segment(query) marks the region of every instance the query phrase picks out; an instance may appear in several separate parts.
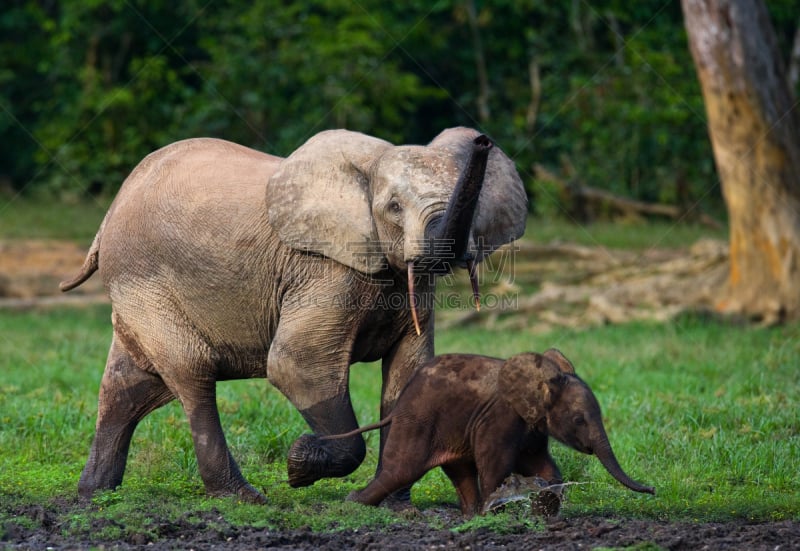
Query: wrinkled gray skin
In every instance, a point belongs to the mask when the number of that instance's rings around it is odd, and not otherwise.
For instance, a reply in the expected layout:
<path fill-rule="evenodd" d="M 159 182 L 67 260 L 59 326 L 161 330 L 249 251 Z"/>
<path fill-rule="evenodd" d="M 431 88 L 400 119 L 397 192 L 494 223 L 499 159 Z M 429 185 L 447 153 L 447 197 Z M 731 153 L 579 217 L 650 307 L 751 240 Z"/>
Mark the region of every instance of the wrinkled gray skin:
<path fill-rule="evenodd" d="M 528 476 L 538 476 L 552 483 L 561 483 L 561 474 L 547 448 L 550 436 L 572 448 L 587 454 L 595 454 L 610 474 L 625 486 L 637 492 L 654 493 L 654 489 L 634 481 L 622 470 L 614 455 L 602 422 L 600 406 L 588 386 L 575 374 L 574 367 L 558 350 L 550 349 L 543 354 L 527 353 L 514 356 L 506 361 L 483 356 L 456 354 L 438 356 L 417 371 L 400 395 L 391 415 L 379 422 L 330 439 L 344 438 L 380 427 L 390 426 L 377 475 L 364 489 L 352 493 L 347 499 L 376 506 L 394 491 L 411 485 L 434 467 L 441 466 L 456 488 L 464 515 L 482 512 L 485 499 L 512 473 Z"/>
<path fill-rule="evenodd" d="M 433 355 L 432 275 L 484 256 L 523 233 L 527 208 L 523 187 L 512 162 L 491 141 L 468 128 L 444 130 L 429 146 L 399 146 L 362 134 L 343 130 L 320 132 L 285 160 L 217 139 L 192 139 L 171 144 L 145 158 L 127 178 L 104 219 L 79 274 L 60 285 L 66 291 L 79 285 L 98 270 L 112 302 L 113 337 L 100 390 L 95 437 L 78 486 L 82 497 L 121 485 L 132 434 L 142 417 L 177 397 L 190 422 L 200 474 L 210 495 L 237 495 L 242 499 L 262 503 L 266 498 L 244 479 L 227 446 L 216 405 L 216 381 L 266 376 L 299 410 L 315 434 L 300 436 L 289 452 L 289 483 L 294 486 L 308 485 L 320 478 L 349 474 L 362 462 L 366 450 L 361 435 L 331 443 L 317 438 L 357 428 L 348 390 L 349 365 L 356 362 L 382 360 L 381 416 L 388 415 L 412 371 Z M 411 280 L 415 283 L 421 334 L 417 334 L 409 310 L 397 301 L 407 301 Z"/>

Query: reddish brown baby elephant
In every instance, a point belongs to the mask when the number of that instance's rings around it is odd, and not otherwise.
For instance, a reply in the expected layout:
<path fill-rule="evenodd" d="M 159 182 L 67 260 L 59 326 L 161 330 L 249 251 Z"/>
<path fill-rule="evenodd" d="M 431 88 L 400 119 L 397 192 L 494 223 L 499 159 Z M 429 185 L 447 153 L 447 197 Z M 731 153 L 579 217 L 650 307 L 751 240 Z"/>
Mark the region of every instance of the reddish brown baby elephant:
<path fill-rule="evenodd" d="M 391 424 L 376 476 L 364 489 L 351 493 L 349 500 L 376 506 L 394 491 L 412 484 L 436 466 L 441 466 L 456 488 L 464 515 L 471 515 L 482 511 L 484 501 L 512 472 L 527 476 L 539 476 L 552 483 L 561 482 L 561 474 L 548 450 L 549 436 L 582 453 L 595 454 L 610 474 L 625 486 L 637 492 L 654 493 L 654 489 L 634 481 L 623 471 L 614 455 L 603 425 L 600 407 L 592 391 L 576 374 L 572 363 L 555 348 L 543 353 L 523 353 L 504 360 L 475 355 L 453 354 L 435 357 L 416 372 L 402 392 L 391 414 L 379 422 L 333 438 L 350 436 Z"/>

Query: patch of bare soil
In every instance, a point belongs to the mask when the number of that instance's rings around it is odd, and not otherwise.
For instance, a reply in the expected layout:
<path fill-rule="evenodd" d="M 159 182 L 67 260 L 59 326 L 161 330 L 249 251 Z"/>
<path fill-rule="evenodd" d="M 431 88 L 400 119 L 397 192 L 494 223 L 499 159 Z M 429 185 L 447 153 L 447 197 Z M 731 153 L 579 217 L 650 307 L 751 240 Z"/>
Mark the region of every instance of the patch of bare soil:
<path fill-rule="evenodd" d="M 72 242 L 52 240 L 0 240 L 0 307 L 21 309 L 30 307 L 74 303 L 102 302 L 106 300 L 100 278 L 96 277 L 90 279 L 77 289 L 67 294 L 62 294 L 58 287 L 59 282 L 77 273 L 86 255 L 86 249 Z"/>
<path fill-rule="evenodd" d="M 15 520 L 6 521 L 0 532 L 0 546 L 6 549 L 111 549 L 126 550 L 141 549 L 156 550 L 179 549 L 209 550 L 222 548 L 240 550 L 272 549 L 291 550 L 391 549 L 396 550 L 441 549 L 487 550 L 502 549 L 524 549 L 571 550 L 605 548 L 736 550 L 762 550 L 779 551 L 800 549 L 800 522 L 753 523 L 746 521 L 718 523 L 700 523 L 657 521 L 593 516 L 569 518 L 554 518 L 543 521 L 540 529 L 500 535 L 485 529 L 464 533 L 432 528 L 433 519 L 446 526 L 458 523 L 456 509 L 449 507 L 423 512 L 425 518 L 382 529 L 370 528 L 316 533 L 308 529 L 279 531 L 230 525 L 220 514 L 212 511 L 199 518 L 197 513 L 172 523 L 154 518 L 147 533 L 131 533 L 122 541 L 110 541 L 93 535 L 108 527 L 125 528 L 111 519 L 93 524 L 84 535 L 64 536 L 62 520 L 69 517 L 64 512 L 39 506 L 33 506 L 16 512 Z"/>

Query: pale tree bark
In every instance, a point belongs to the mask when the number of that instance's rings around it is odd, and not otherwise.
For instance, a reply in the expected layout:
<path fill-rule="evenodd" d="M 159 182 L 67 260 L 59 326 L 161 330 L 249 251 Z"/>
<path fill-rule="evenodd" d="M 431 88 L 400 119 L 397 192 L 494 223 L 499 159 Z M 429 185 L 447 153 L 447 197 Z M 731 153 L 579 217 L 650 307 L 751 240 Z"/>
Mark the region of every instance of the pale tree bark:
<path fill-rule="evenodd" d="M 466 0 L 464 4 L 471 33 L 474 53 L 475 63 L 477 72 L 479 93 L 477 99 L 477 104 L 480 123 L 485 124 L 489 122 L 490 116 L 489 98 L 491 93 L 489 83 L 488 74 L 482 41 L 480 31 L 477 11 L 474 0 Z"/>
<path fill-rule="evenodd" d="M 800 318 L 800 121 L 765 5 L 761 0 L 681 0 L 689 43 L 701 86 L 708 118 L 708 126 L 718 174 L 730 220 L 730 268 L 727 287 L 718 305 L 721 311 L 742 314 L 768 323 Z"/>
<path fill-rule="evenodd" d="M 793 45 L 790 55 L 789 61 L 788 78 L 789 85 L 791 90 L 796 90 L 798 83 L 800 80 L 800 19 L 794 36 Z"/>
<path fill-rule="evenodd" d="M 531 133 L 535 126 L 536 121 L 541 100 L 541 81 L 540 68 L 536 57 L 534 55 L 529 62 L 529 79 L 531 91 L 531 97 L 526 114 L 526 130 Z"/>

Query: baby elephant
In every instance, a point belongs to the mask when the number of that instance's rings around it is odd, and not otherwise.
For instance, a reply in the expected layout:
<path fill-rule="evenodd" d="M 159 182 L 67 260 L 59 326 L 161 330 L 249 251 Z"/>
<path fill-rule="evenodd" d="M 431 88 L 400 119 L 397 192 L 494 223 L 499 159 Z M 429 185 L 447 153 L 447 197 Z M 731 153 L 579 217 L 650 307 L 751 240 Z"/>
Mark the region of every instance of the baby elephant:
<path fill-rule="evenodd" d="M 376 477 L 363 490 L 352 492 L 348 499 L 365 504 L 376 505 L 393 492 L 411 485 L 434 467 L 441 466 L 456 488 L 463 513 L 468 516 L 482 511 L 485 499 L 513 472 L 525 476 L 538 476 L 552 483 L 561 482 L 561 474 L 548 450 L 549 436 L 583 453 L 595 454 L 609 473 L 630 490 L 654 494 L 654 489 L 635 482 L 622 469 L 616 459 L 603 426 L 600 407 L 590 388 L 576 375 L 572 363 L 555 348 L 543 353 L 523 353 L 504 360 L 475 355 L 453 354 L 435 357 L 416 372 L 401 394 L 391 414 L 379 422 L 333 438 L 348 437 L 391 424 Z"/>

